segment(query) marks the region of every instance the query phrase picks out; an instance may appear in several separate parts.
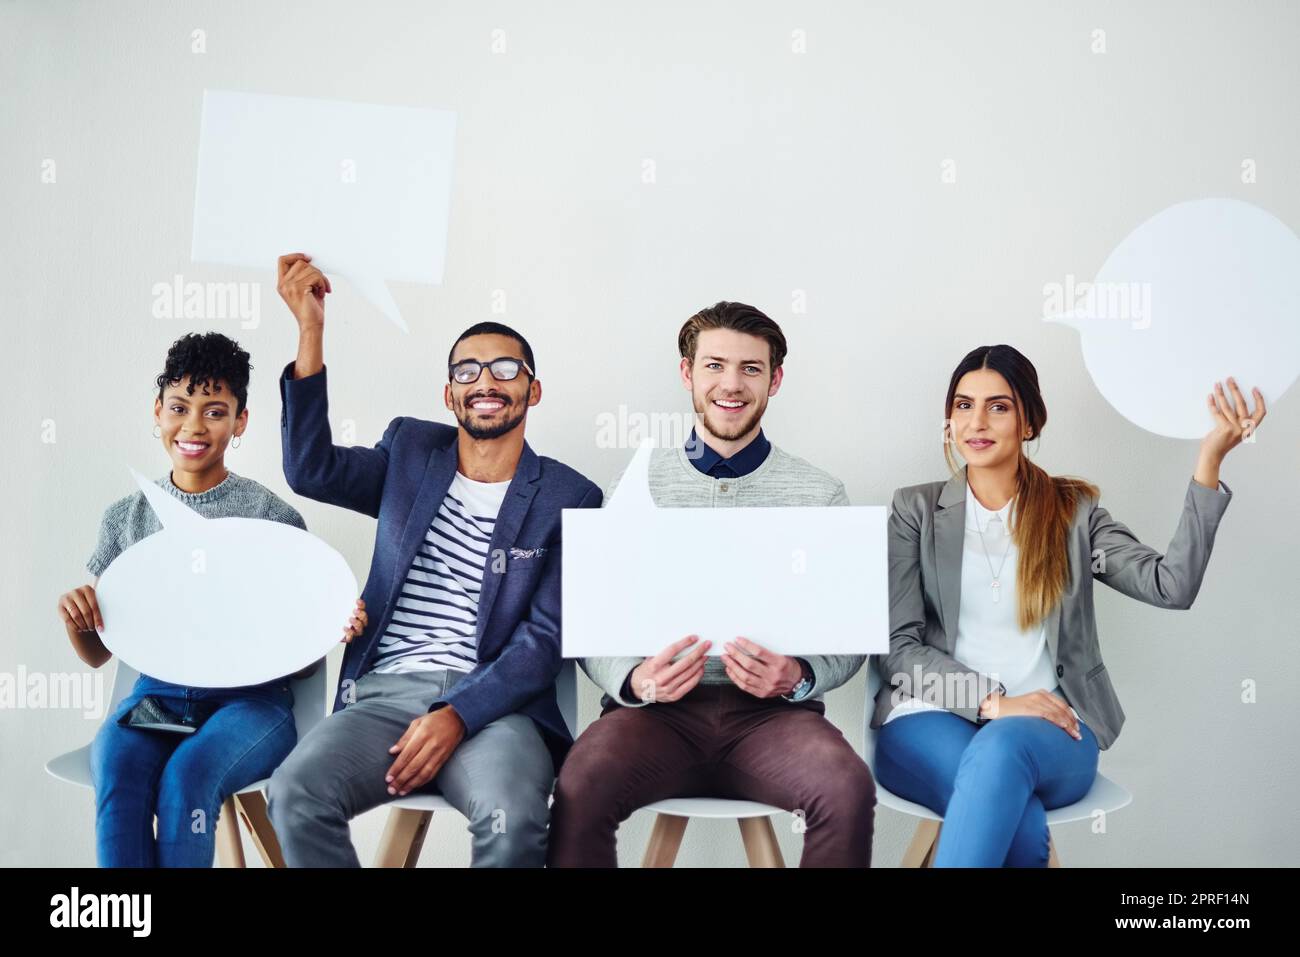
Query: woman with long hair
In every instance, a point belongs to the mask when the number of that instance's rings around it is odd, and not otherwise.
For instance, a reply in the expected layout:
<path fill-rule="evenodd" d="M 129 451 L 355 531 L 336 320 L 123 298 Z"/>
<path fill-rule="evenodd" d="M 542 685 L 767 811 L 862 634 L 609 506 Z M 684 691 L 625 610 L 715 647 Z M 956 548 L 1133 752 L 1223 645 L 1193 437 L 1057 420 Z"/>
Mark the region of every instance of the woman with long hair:
<path fill-rule="evenodd" d="M 1201 584 L 1217 528 L 1232 493 L 1218 478 L 1224 456 L 1261 423 L 1266 407 L 1257 388 L 1253 412 L 1231 378 L 1228 395 L 1218 383 L 1206 402 L 1215 423 L 1203 441 L 1176 531 L 1164 554 L 1142 543 L 1099 504 L 1099 489 L 1083 480 L 1051 476 L 1025 456 L 1024 443 L 1039 437 L 1047 418 L 1035 368 L 1028 359 L 1008 344 L 975 348 L 953 371 L 945 400 L 945 452 L 952 478 L 897 490 L 889 519 L 890 651 L 880 662 L 884 679 L 875 708 L 877 781 L 892 792 L 944 815 L 934 866 L 1044 866 L 1050 857 L 1046 810 L 1081 800 L 1095 779 L 1099 751 L 1113 744 L 1125 719 L 1099 651 L 1092 594 L 1094 579 L 1150 605 L 1189 609 Z M 954 449 L 966 463 L 958 469 Z"/>

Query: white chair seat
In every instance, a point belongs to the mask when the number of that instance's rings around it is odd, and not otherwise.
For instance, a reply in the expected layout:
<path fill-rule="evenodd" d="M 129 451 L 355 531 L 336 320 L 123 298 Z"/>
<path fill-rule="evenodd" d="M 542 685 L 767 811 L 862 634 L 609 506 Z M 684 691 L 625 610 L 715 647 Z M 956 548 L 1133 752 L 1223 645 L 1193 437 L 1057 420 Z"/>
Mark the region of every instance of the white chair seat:
<path fill-rule="evenodd" d="M 1047 811 L 1046 817 L 1049 825 L 1066 823 L 1088 819 L 1098 810 L 1108 813 L 1121 809 L 1131 803 L 1132 795 L 1124 788 L 1098 772 L 1092 786 L 1087 794 L 1079 802 Z"/>
<path fill-rule="evenodd" d="M 45 770 L 54 778 L 80 787 L 91 788 L 93 784 L 90 771 L 90 745 L 82 747 L 58 756 L 46 763 Z M 242 794 L 263 790 L 270 784 L 268 778 L 253 783 L 235 793 Z"/>
<path fill-rule="evenodd" d="M 1131 803 L 1132 797 L 1128 791 L 1099 772 L 1089 792 L 1078 802 L 1048 811 L 1046 816 L 1048 826 L 1089 819 L 1096 811 L 1112 812 L 1121 809 Z M 905 814 L 932 821 L 943 821 L 942 817 L 923 805 L 909 801 L 891 792 L 877 781 L 876 785 L 878 805 Z"/>
<path fill-rule="evenodd" d="M 941 821 L 942 817 L 923 805 L 909 801 L 895 794 L 887 789 L 876 780 L 877 805 L 881 807 L 885 807 L 901 813 L 932 821 Z"/>
<path fill-rule="evenodd" d="M 764 817 L 785 813 L 784 809 L 762 803 L 743 800 L 701 797 L 682 797 L 663 800 L 644 806 L 641 810 L 677 816 L 713 819 L 734 819 Z"/>
<path fill-rule="evenodd" d="M 82 747 L 55 757 L 48 761 L 45 767 L 48 774 L 57 779 L 77 786 L 89 788 L 93 786 L 90 770 L 90 745 Z"/>

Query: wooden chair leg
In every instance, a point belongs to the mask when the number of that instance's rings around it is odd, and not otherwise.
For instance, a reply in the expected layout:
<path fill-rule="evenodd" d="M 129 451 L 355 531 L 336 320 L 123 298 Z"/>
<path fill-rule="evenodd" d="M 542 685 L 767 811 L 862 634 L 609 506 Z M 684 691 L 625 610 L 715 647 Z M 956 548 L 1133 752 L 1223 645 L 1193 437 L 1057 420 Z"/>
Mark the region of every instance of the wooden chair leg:
<path fill-rule="evenodd" d="M 389 868 L 412 868 L 416 866 L 433 812 L 401 808 L 395 808 L 390 810 L 376 857 L 375 866 Z"/>
<path fill-rule="evenodd" d="M 900 866 L 907 868 L 922 868 L 930 866 L 936 849 L 942 822 L 929 820 L 922 820 L 918 825 L 912 841 L 904 855 Z"/>
<path fill-rule="evenodd" d="M 229 796 L 222 803 L 217 823 L 216 842 L 216 855 L 220 866 L 230 868 L 244 868 L 246 865 L 239 828 L 238 814 L 233 796 Z"/>
<path fill-rule="evenodd" d="M 656 817 L 651 836 L 646 848 L 642 864 L 643 868 L 669 868 L 673 866 L 685 831 L 689 821 L 689 817 L 660 813 Z"/>
<path fill-rule="evenodd" d="M 771 820 L 769 816 L 740 818 L 738 823 L 750 868 L 784 868 L 784 862 Z"/>
<path fill-rule="evenodd" d="M 260 791 L 234 795 L 236 807 L 265 866 L 269 868 L 285 868 L 286 866 L 278 840 L 268 814 L 265 793 Z"/>
<path fill-rule="evenodd" d="M 931 866 L 941 828 L 941 822 L 927 821 L 920 822 L 912 841 L 901 863 L 901 867 L 927 867 Z M 1054 839 L 1049 834 L 1049 858 L 1048 867 L 1062 867 L 1058 854 Z"/>

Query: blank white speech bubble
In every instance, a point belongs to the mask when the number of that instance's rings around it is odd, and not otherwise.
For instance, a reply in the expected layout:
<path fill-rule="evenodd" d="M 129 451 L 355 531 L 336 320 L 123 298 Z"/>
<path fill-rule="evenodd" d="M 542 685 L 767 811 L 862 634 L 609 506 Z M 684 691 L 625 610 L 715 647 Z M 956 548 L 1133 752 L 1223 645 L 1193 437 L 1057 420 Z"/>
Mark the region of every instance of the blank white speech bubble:
<path fill-rule="evenodd" d="M 724 643 L 740 635 L 784 655 L 885 653 L 890 645 L 886 531 L 887 509 L 881 506 L 656 508 L 649 490 L 648 471 L 653 441 L 641 445 L 604 509 L 565 509 L 562 513 L 563 657 L 652 655 L 691 633 L 713 642 L 709 655 L 722 655 Z"/>
<path fill-rule="evenodd" d="M 164 528 L 127 548 L 103 571 L 95 590 L 105 625 L 101 637 L 108 649 L 138 671 L 166 681 L 187 686 L 221 688 L 257 684 L 291 674 L 320 659 L 339 642 L 358 596 L 356 578 L 341 555 L 321 540 L 297 527 L 269 520 L 235 517 L 207 519 L 132 469 L 132 473 Z"/>
<path fill-rule="evenodd" d="M 434 109 L 362 104 L 310 98 L 205 90 L 199 143 L 192 250 L 192 260 L 268 269 L 286 252 L 305 252 L 325 274 L 343 278 L 403 330 L 407 329 L 385 280 L 437 284 L 443 276 L 454 148 L 455 113 Z"/>
<path fill-rule="evenodd" d="M 1258 387 L 1270 409 L 1300 373 L 1300 237 L 1263 209 L 1235 199 L 1216 198 L 1179 203 L 1162 211 L 1135 228 L 1110 254 L 1092 284 L 1053 284 L 1045 287 L 1045 320 L 1062 322 L 1079 329 L 1085 365 L 1100 392 L 1119 413 L 1141 428 L 1163 436 L 1192 439 L 1204 437 L 1214 424 L 1205 399 L 1216 383 L 1233 376 L 1251 406 L 1251 387 Z"/>

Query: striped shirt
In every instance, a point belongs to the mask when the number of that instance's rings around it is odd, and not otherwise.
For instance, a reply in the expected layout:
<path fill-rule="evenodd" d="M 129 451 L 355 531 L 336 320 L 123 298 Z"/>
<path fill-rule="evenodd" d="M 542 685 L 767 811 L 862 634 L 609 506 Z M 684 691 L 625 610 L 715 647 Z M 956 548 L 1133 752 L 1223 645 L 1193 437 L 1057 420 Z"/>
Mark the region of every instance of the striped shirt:
<path fill-rule="evenodd" d="M 407 573 L 392 618 L 380 640 L 372 671 L 389 673 L 451 669 L 468 673 L 477 662 L 476 641 L 478 603 L 496 519 L 510 482 L 485 483 L 470 479 L 457 472 Z"/>

